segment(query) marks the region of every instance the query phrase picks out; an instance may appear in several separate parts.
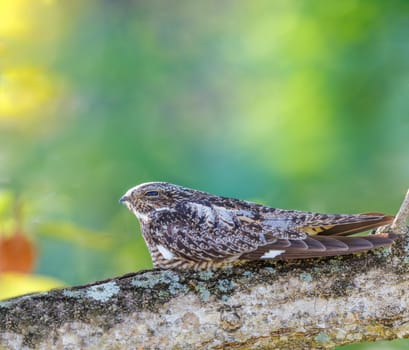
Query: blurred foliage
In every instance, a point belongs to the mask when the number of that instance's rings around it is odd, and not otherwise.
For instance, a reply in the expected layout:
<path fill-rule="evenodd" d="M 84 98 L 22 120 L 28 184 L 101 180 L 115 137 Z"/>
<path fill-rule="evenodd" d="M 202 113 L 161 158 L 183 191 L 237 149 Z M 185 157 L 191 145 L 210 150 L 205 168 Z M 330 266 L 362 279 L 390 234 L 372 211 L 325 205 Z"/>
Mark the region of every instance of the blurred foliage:
<path fill-rule="evenodd" d="M 52 278 L 44 276 L 23 274 L 16 273 L 10 272 L 0 274 L 0 300 L 12 297 L 16 295 L 20 295 L 29 293 L 33 291 L 45 291 L 49 290 L 53 288 L 62 287 L 63 285 L 61 282 Z"/>
<path fill-rule="evenodd" d="M 408 348 L 408 340 L 404 339 L 398 339 L 400 340 L 388 341 L 382 341 L 374 343 L 367 343 L 369 342 L 351 345 L 335 348 L 341 350 L 404 350 Z"/>
<path fill-rule="evenodd" d="M 1 0 L 0 5 L 0 191 L 0 233 L 9 237 L 15 228 L 16 220 L 12 207 L 19 201 L 23 209 L 19 224 L 27 237 L 34 240 L 39 251 L 36 274 L 51 276 L 70 284 L 77 284 L 150 267 L 151 263 L 135 218 L 117 201 L 129 187 L 145 181 L 163 180 L 224 195 L 259 201 L 273 206 L 327 212 L 396 211 L 409 180 L 409 43 L 407 39 L 409 4 L 406 0 L 389 2 L 348 0 L 339 2 L 299 0 L 198 2 L 180 1 L 109 1 Z"/>

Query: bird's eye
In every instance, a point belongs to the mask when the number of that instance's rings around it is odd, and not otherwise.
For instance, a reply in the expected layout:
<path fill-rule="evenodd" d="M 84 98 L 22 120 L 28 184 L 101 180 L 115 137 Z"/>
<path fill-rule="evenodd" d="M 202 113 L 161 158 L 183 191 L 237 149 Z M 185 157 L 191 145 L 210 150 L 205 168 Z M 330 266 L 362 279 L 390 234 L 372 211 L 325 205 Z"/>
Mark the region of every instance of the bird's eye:
<path fill-rule="evenodd" d="M 159 195 L 160 194 L 156 191 L 149 191 L 145 193 L 145 196 L 151 197 L 155 197 Z"/>

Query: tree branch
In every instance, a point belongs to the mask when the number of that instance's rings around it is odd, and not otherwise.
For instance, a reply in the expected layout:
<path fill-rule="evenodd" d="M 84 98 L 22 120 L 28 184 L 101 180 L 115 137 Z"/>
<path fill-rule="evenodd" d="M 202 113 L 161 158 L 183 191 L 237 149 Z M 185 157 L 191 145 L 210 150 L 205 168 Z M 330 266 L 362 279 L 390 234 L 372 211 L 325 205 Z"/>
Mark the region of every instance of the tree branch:
<path fill-rule="evenodd" d="M 0 303 L 0 349 L 100 349 L 231 349 L 252 348 L 297 349 L 308 348 L 325 349 L 350 343 L 409 337 L 409 237 L 403 234 L 390 249 L 381 249 L 371 252 L 340 257 L 287 262 L 257 262 L 215 272 L 186 272 L 156 270 L 144 271 L 87 285 L 18 297 Z M 406 198 L 398 224 L 389 229 L 406 230 L 409 202 Z"/>
<path fill-rule="evenodd" d="M 407 222 L 409 218 L 409 188 L 401 206 L 392 224 L 391 223 L 391 228 L 392 232 L 399 234 L 404 234 L 408 233 L 408 229 Z"/>

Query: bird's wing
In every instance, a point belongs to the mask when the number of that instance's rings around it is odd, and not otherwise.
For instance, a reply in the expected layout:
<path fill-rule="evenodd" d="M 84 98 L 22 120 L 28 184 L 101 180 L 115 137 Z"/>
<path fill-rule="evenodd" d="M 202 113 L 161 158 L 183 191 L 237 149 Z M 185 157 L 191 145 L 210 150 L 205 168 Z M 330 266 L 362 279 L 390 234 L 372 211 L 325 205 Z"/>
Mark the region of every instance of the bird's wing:
<path fill-rule="evenodd" d="M 151 236 L 156 244 L 165 246 L 176 257 L 194 261 L 216 261 L 233 260 L 245 253 L 256 250 L 259 246 L 277 241 L 277 235 L 265 230 L 260 222 L 251 217 L 251 213 L 233 209 L 228 209 L 204 203 L 190 203 L 185 203 L 174 210 L 159 211 L 155 215 L 150 226 Z"/>

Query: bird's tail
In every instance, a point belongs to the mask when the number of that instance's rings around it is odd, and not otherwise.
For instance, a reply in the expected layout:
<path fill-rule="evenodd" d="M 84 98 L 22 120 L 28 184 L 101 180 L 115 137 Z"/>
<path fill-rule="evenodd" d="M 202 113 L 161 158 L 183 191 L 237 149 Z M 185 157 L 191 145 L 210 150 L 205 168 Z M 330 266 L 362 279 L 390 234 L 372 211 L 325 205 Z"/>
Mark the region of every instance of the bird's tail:
<path fill-rule="evenodd" d="M 382 213 L 372 212 L 373 213 L 368 213 L 352 215 L 333 215 L 334 219 L 328 220 L 329 221 L 328 225 L 322 226 L 313 226 L 303 228 L 311 235 L 317 235 L 315 234 L 330 236 L 348 236 L 352 234 L 365 231 L 382 226 L 386 225 L 392 222 L 395 216 L 389 216 Z"/>
<path fill-rule="evenodd" d="M 304 240 L 278 239 L 276 242 L 260 247 L 256 250 L 245 254 L 241 256 L 242 259 L 253 260 L 278 259 L 280 260 L 309 258 L 344 255 L 370 250 L 376 248 L 390 246 L 400 235 L 389 233 L 369 235 L 360 237 L 329 236 L 320 236 L 308 237 Z"/>
<path fill-rule="evenodd" d="M 280 259 L 289 259 L 313 257 L 318 257 L 342 255 L 365 251 L 382 247 L 390 246 L 399 235 L 387 233 L 385 234 L 371 235 L 359 237 L 347 237 L 339 236 L 327 237 L 323 236 L 309 237 L 306 240 L 302 241 L 306 245 L 297 245 L 297 247 L 290 247 L 286 249 L 285 253 L 279 256 Z"/>

